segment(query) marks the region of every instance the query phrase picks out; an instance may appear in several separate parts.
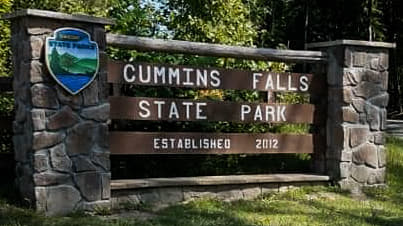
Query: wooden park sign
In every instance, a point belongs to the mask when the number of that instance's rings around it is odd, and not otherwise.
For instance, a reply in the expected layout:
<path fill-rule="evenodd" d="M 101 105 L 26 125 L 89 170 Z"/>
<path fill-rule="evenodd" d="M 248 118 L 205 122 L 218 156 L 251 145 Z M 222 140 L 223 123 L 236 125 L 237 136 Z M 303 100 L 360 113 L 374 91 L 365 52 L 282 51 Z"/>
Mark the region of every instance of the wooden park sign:
<path fill-rule="evenodd" d="M 119 149 L 114 150 L 112 154 L 133 154 L 133 149 L 138 154 L 237 154 L 242 153 L 247 154 L 270 153 L 313 153 L 312 135 L 269 134 L 253 134 L 231 133 L 185 133 L 147 132 L 112 132 L 110 146 L 119 146 Z"/>
<path fill-rule="evenodd" d="M 181 179 L 182 184 L 175 184 L 178 178 L 168 180 L 163 178 L 140 179 L 133 181 L 122 180 L 125 186 L 116 187 L 117 181 L 111 182 L 110 155 L 231 154 L 304 153 L 312 153 L 312 164 L 315 174 L 325 174 L 331 176 L 298 175 L 298 179 L 284 175 L 275 175 L 269 178 L 264 175 L 255 176 L 253 181 L 223 177 L 209 178 L 209 185 L 239 184 L 244 187 L 255 186 L 262 191 L 266 184 L 276 182 L 279 186 L 285 183 L 300 181 L 310 182 L 319 180 L 327 183 L 331 179 L 344 189 L 359 190 L 364 187 L 383 185 L 385 181 L 385 160 L 383 131 L 387 114 L 388 48 L 394 48 L 394 44 L 348 40 L 340 40 L 309 45 L 321 51 L 308 51 L 245 47 L 172 40 L 155 39 L 106 33 L 103 25 L 113 25 L 112 21 L 98 18 L 28 9 L 3 17 L 12 20 L 12 44 L 14 72 L 13 85 L 16 114 L 12 126 L 15 132 L 13 138 L 17 171 L 16 183 L 24 200 L 35 205 L 37 209 L 51 215 L 63 215 L 79 209 L 93 210 L 100 206 L 107 208 L 112 198 L 117 203 L 126 200 L 127 193 L 139 202 L 152 202 L 143 195 L 145 188 L 175 185 L 175 193 L 179 190 L 176 201 L 183 200 L 187 193 L 198 191 L 199 179 Z M 310 64 L 317 74 L 284 73 L 142 63 L 131 63 L 107 61 L 106 47 L 191 55 Z M 247 90 L 272 93 L 281 92 L 301 92 L 310 94 L 310 104 L 280 104 L 270 99 L 266 103 L 158 98 L 142 96 L 132 97 L 120 95 L 121 85 L 132 88 L 138 86 L 172 87 L 182 89 L 214 89 Z M 258 133 L 202 133 L 203 128 L 195 132 L 137 131 L 119 131 L 115 126 L 107 127 L 111 118 L 116 125 L 125 124 L 125 120 L 184 122 L 200 126 L 206 122 L 255 123 L 271 125 L 285 123 L 304 123 L 312 125 L 308 134 Z M 158 202 L 171 193 L 171 189 L 158 189 Z M 196 189 L 185 191 L 180 187 L 191 185 Z M 360 100 L 357 105 L 366 105 L 363 111 L 356 106 L 356 100 Z M 354 161 L 357 153 L 362 161 Z M 147 189 L 152 196 L 155 189 Z M 30 48 L 20 48 L 22 43 Z M 52 75 L 56 82 L 48 80 Z M 113 88 L 113 96 L 108 95 Z M 206 185 L 201 190 L 210 189 Z M 106 77 L 111 86 L 105 83 Z"/>
<path fill-rule="evenodd" d="M 222 101 L 195 100 L 160 98 L 112 96 L 109 100 L 111 106 L 110 119 L 161 121 L 186 121 L 193 122 L 202 121 L 213 122 L 224 121 L 242 123 L 313 123 L 315 107 L 310 104 L 285 104 L 245 103 Z M 110 136 L 111 154 L 241 154 L 278 153 L 313 153 L 313 135 L 298 135 L 265 133 L 259 134 L 237 133 L 217 133 L 133 132 L 114 131 Z M 144 63 L 129 63 L 108 61 L 108 82 L 112 83 L 145 86 L 158 86 L 203 89 L 223 89 L 286 92 L 307 92 L 311 89 L 312 74 L 260 72 L 185 66 L 152 64 Z"/>
<path fill-rule="evenodd" d="M 292 105 L 284 104 L 265 104 L 243 103 L 220 101 L 197 101 L 177 99 L 157 98 L 129 97 L 110 97 L 111 111 L 111 119 L 151 120 L 174 121 L 224 121 L 248 123 L 258 122 L 277 123 L 285 122 L 300 123 L 313 123 L 313 116 L 314 106 L 307 104 L 296 104 Z"/>
<path fill-rule="evenodd" d="M 213 68 L 203 68 L 186 66 L 148 64 L 144 63 L 132 64 L 127 63 L 110 61 L 108 64 L 108 70 L 110 74 L 107 80 L 112 83 L 123 83 L 136 85 L 153 86 L 183 87 L 192 88 L 225 89 L 244 90 L 277 91 L 293 92 L 297 91 L 304 92 L 308 91 L 312 76 L 311 74 L 285 73 L 261 72 L 256 72 L 237 70 L 229 70 Z"/>

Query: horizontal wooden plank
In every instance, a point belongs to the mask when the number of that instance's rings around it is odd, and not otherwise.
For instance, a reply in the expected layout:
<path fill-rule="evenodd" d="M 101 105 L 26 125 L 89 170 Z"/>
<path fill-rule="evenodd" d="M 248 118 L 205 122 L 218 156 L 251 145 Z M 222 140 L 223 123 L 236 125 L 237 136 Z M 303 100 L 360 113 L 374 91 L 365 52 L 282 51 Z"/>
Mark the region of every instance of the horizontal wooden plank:
<path fill-rule="evenodd" d="M 302 182 L 327 182 L 331 179 L 327 175 L 305 174 L 259 174 L 255 175 L 236 175 L 214 176 L 183 177 L 163 178 L 154 178 L 132 179 L 111 180 L 111 190 L 134 189 L 142 188 L 161 187 L 169 187 L 192 186 L 226 185 L 247 184 L 279 183 Z"/>
<path fill-rule="evenodd" d="M 113 83 L 120 83 L 149 86 L 160 86 L 177 87 L 198 88 L 221 89 L 248 90 L 272 91 L 307 92 L 312 78 L 312 74 L 290 73 L 280 73 L 256 71 L 234 70 L 204 67 L 206 68 L 187 66 L 167 65 L 159 64 L 137 63 L 129 63 L 113 61 L 108 61 L 108 82 Z"/>
<path fill-rule="evenodd" d="M 275 153 L 313 153 L 313 142 L 312 135 L 270 134 L 271 133 L 259 134 L 233 133 L 193 133 L 143 132 L 119 132 L 115 131 L 110 133 L 109 138 L 111 154 L 252 154 Z"/>
<path fill-rule="evenodd" d="M 0 77 L 0 92 L 4 92 L 11 91 L 13 90 L 12 83 L 12 77 Z"/>
<path fill-rule="evenodd" d="M 110 115 L 111 119 L 146 120 L 177 121 L 225 121 L 246 123 L 257 122 L 286 123 L 284 122 L 295 123 L 312 123 L 313 119 L 314 105 L 306 104 L 268 104 L 242 103 L 222 101 L 200 101 L 181 99 L 153 98 L 139 97 L 109 97 L 110 107 L 111 105 Z"/>
<path fill-rule="evenodd" d="M 258 48 L 234 46 L 215 44 L 195 42 L 173 40 L 157 39 L 133 36 L 111 34 L 107 34 L 106 39 L 109 46 L 131 49 L 135 49 L 141 51 L 151 51 L 197 55 L 220 57 L 225 57 L 255 60 L 275 61 L 298 62 L 327 62 L 327 53 L 320 51 L 285 50 L 266 48 Z"/>

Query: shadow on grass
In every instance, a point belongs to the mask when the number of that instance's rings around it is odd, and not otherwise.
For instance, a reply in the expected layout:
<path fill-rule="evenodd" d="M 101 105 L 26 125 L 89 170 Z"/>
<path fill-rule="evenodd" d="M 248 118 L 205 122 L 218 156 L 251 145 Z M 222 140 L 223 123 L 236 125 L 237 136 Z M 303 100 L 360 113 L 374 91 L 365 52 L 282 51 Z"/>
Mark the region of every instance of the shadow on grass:
<path fill-rule="evenodd" d="M 27 205 L 25 205 L 21 202 L 20 197 L 18 193 L 14 183 L 11 181 L 6 180 L 5 183 L 0 184 L 0 201 L 17 206 L 23 207 L 27 207 Z"/>
<path fill-rule="evenodd" d="M 300 223 L 294 222 L 293 224 L 291 219 L 299 219 L 303 216 L 313 219 L 311 220 L 312 225 L 350 225 L 363 224 L 385 226 L 383 225 L 398 226 L 403 225 L 403 216 L 399 216 L 391 210 L 378 209 L 374 208 L 370 205 L 366 207 L 354 205 L 358 205 L 356 200 L 350 200 L 351 203 L 343 203 L 345 204 L 340 206 L 342 201 L 338 200 L 334 201 L 330 200 L 309 200 L 305 199 L 293 200 L 288 200 L 281 198 L 266 203 L 262 201 L 241 201 L 234 205 L 236 207 L 226 206 L 230 210 L 245 212 L 247 214 L 259 214 L 274 219 L 276 215 L 289 218 L 292 225 L 297 225 Z M 339 196 L 346 198 L 343 194 Z"/>
<path fill-rule="evenodd" d="M 371 225 L 375 225 L 384 226 L 386 225 L 391 226 L 399 226 L 403 225 L 403 216 L 396 216 L 389 211 L 381 210 L 369 207 L 352 207 L 341 210 L 342 209 L 317 201 L 310 201 L 304 200 L 306 201 L 301 202 L 305 204 L 305 205 L 313 207 L 322 211 L 328 211 L 329 215 L 319 214 L 315 214 L 315 218 L 320 219 L 324 222 L 329 222 L 329 217 L 334 219 L 334 215 L 338 215 L 340 218 L 349 219 L 348 221 L 353 222 L 365 222 Z"/>
<path fill-rule="evenodd" d="M 236 213 L 246 216 L 253 216 L 253 214 L 266 218 L 273 222 L 280 221 L 286 219 L 286 224 L 280 223 L 280 225 L 294 225 L 305 224 L 310 221 L 312 225 L 377 225 L 381 226 L 385 225 L 398 226 L 403 225 L 403 208 L 399 208 L 402 204 L 388 199 L 381 202 L 377 202 L 373 199 L 362 201 L 355 200 L 351 198 L 349 193 L 341 192 L 334 188 L 312 187 L 305 187 L 305 188 L 294 190 L 279 194 L 277 193 L 269 194 L 262 199 L 250 201 L 242 200 L 230 203 L 224 203 L 219 207 L 220 211 L 226 215 L 234 215 L 230 213 Z M 192 209 L 188 206 L 183 206 L 184 209 Z M 209 211 L 205 207 L 203 211 Z M 299 219 L 302 222 L 298 223 Z"/>
<path fill-rule="evenodd" d="M 184 225 L 189 226 L 214 226 L 218 225 L 227 226 L 250 226 L 255 225 L 245 219 L 240 218 L 235 215 L 232 211 L 228 211 L 229 209 L 225 206 L 229 204 L 214 200 L 200 200 L 198 201 L 183 205 L 173 206 L 159 212 L 160 216 L 152 220 L 153 225 L 165 225 L 180 226 Z"/>

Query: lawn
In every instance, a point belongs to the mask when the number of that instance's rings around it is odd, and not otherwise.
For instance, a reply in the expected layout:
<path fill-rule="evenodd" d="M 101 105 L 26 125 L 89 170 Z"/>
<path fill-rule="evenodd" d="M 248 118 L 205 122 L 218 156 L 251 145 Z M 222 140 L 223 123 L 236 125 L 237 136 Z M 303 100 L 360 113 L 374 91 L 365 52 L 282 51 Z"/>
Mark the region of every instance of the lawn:
<path fill-rule="evenodd" d="M 138 225 L 155 226 L 170 225 L 196 226 L 209 225 L 214 226 L 221 225 L 230 226 L 243 225 L 311 225 L 394 225 L 399 226 L 403 225 L 403 140 L 389 138 L 387 147 L 388 153 L 388 166 L 387 171 L 388 189 L 369 189 L 365 191 L 366 198 L 352 198 L 351 195 L 333 187 L 306 187 L 281 193 L 273 193 L 254 200 L 246 201 L 225 202 L 214 200 L 200 200 L 174 206 L 157 211 L 150 210 L 146 207 L 136 206 L 131 212 L 143 217 L 132 218 L 125 213 L 125 217 L 107 216 L 90 216 L 83 213 L 76 213 L 66 217 L 45 217 L 29 209 L 19 207 L 13 203 L 8 191 L 8 198 L 3 194 L 0 203 L 0 225 L 16 226 L 25 225 L 58 225 L 81 226 L 85 225 L 108 226 Z M 99 209 L 98 214 L 108 214 L 111 212 Z"/>

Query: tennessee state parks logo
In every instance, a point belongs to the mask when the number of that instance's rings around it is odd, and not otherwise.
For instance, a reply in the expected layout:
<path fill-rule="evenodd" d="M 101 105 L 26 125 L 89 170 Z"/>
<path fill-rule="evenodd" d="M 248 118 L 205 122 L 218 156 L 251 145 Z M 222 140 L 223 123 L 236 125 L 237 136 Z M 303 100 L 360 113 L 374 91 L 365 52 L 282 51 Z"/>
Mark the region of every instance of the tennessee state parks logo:
<path fill-rule="evenodd" d="M 49 37 L 46 39 L 45 54 L 46 62 L 49 72 L 57 82 L 60 85 L 67 91 L 73 95 L 78 93 L 89 85 L 95 79 L 99 66 L 99 54 L 97 42 L 91 41 L 90 35 L 86 32 L 80 29 L 72 28 L 59 28 L 54 33 L 54 37 Z"/>

